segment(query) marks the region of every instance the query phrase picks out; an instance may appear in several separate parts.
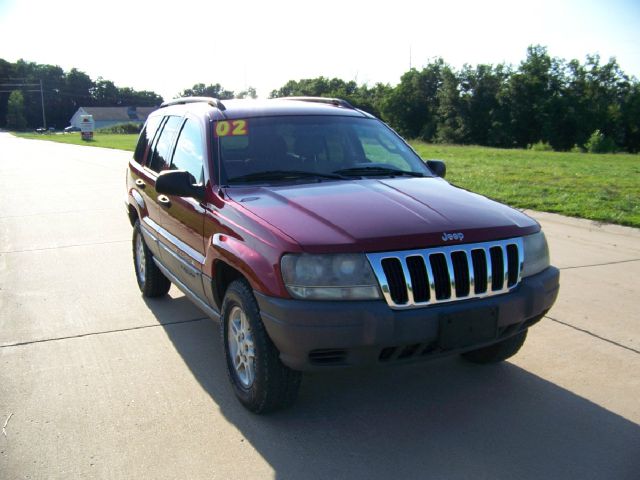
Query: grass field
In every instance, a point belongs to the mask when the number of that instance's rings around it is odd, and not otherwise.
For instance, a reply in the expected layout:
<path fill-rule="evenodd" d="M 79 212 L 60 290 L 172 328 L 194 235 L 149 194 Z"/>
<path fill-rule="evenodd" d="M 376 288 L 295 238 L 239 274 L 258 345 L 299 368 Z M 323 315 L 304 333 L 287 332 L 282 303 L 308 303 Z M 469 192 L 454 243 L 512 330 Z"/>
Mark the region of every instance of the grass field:
<path fill-rule="evenodd" d="M 424 159 L 441 159 L 447 162 L 447 179 L 454 184 L 516 207 L 552 212 L 599 221 L 640 227 L 640 155 L 618 154 L 587 154 L 498 149 L 473 146 L 447 146 L 412 142 L 414 147 Z M 134 151 L 137 135 L 96 134 L 92 142 L 81 141 L 79 134 L 51 135 L 17 134 L 21 137 Z"/>
<path fill-rule="evenodd" d="M 640 227 L 640 155 L 618 154 L 586 154 L 562 152 L 537 152 L 526 150 L 502 149 L 468 146 L 444 146 L 414 142 L 413 146 L 424 159 L 436 158 L 445 160 L 447 164 L 447 179 L 452 183 L 516 207 L 527 208 L 602 221 Z"/>
<path fill-rule="evenodd" d="M 80 133 L 56 134 L 18 133 L 15 133 L 16 136 L 23 138 L 40 140 L 55 141 L 61 143 L 117 149 L 134 151 L 138 135 L 133 134 L 94 134 L 94 139 L 90 141 L 81 140 Z"/>

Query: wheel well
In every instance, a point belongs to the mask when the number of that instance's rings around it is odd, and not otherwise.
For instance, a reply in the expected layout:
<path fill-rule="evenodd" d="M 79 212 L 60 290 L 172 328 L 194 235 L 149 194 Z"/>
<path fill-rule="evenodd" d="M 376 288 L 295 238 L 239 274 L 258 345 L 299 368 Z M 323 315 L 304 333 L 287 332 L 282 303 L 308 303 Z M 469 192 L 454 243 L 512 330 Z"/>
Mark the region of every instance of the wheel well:
<path fill-rule="evenodd" d="M 215 275 L 214 290 L 215 300 L 218 305 L 221 306 L 228 286 L 234 281 L 241 278 L 246 280 L 243 274 L 226 263 L 220 261 L 216 263 L 215 270 Z"/>
<path fill-rule="evenodd" d="M 137 211 L 133 206 L 129 204 L 127 207 L 129 220 L 132 226 L 134 226 L 136 221 L 139 217 Z"/>

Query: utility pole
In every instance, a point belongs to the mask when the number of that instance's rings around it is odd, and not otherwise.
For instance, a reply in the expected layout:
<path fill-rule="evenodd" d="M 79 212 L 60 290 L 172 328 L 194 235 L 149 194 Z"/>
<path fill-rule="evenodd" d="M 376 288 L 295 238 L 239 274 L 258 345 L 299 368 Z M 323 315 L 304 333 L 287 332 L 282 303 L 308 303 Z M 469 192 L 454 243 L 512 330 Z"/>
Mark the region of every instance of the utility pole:
<path fill-rule="evenodd" d="M 26 78 L 22 79 L 8 79 L 7 83 L 0 83 L 0 93 L 10 93 L 14 90 L 17 89 L 23 92 L 34 92 L 32 93 L 40 92 L 41 96 L 41 103 L 43 123 L 43 127 L 47 129 L 44 103 L 43 84 L 42 80 L 39 80 L 39 83 L 26 83 Z M 31 89 L 26 89 L 34 87 L 39 87 L 39 90 Z"/>
<path fill-rule="evenodd" d="M 40 80 L 40 88 L 41 98 L 42 112 L 43 122 L 43 126 L 46 131 L 47 128 L 45 112 L 44 104 L 43 87 L 43 83 L 41 79 Z"/>

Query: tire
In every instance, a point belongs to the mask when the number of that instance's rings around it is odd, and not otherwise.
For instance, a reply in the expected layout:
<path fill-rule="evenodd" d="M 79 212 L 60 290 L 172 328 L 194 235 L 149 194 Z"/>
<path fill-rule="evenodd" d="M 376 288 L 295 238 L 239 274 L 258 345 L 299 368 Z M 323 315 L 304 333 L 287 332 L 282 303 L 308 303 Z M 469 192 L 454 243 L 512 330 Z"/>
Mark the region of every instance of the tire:
<path fill-rule="evenodd" d="M 473 363 L 484 364 L 495 363 L 503 361 L 511 357 L 517 353 L 525 342 L 527 334 L 527 329 L 517 334 L 493 345 L 464 353 L 461 355 L 464 359 Z"/>
<path fill-rule="evenodd" d="M 162 273 L 153 260 L 153 254 L 148 248 L 146 244 L 140 228 L 139 220 L 136 220 L 133 232 L 132 244 L 134 267 L 138 285 L 143 296 L 151 298 L 157 297 L 161 297 L 167 294 L 171 286 L 170 280 Z"/>
<path fill-rule="evenodd" d="M 226 291 L 222 306 L 222 323 L 221 334 L 228 375 L 235 394 L 244 407 L 257 414 L 272 412 L 292 405 L 296 399 L 301 381 L 301 373 L 290 369 L 279 360 L 279 352 L 268 335 L 260 316 L 259 309 L 251 288 L 243 278 L 232 282 Z"/>

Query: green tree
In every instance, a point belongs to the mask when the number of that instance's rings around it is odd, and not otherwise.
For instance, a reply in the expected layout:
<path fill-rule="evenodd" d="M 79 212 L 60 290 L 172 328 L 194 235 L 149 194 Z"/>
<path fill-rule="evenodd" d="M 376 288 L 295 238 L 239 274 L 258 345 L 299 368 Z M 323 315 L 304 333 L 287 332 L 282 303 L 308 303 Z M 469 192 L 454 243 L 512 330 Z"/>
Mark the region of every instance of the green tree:
<path fill-rule="evenodd" d="M 459 79 L 455 72 L 447 65 L 442 71 L 442 83 L 437 94 L 437 129 L 435 137 L 436 141 L 441 143 L 458 144 L 466 143 L 468 136 L 468 117 L 467 104 L 461 96 Z"/>
<path fill-rule="evenodd" d="M 118 104 L 125 106 L 159 106 L 163 100 L 161 96 L 151 91 L 137 91 L 128 87 L 118 88 Z"/>
<path fill-rule="evenodd" d="M 10 92 L 0 88 L 0 128 L 6 127 L 6 121 L 8 102 Z M 9 79 L 14 76 L 13 71 L 13 64 L 0 58 L 0 83 Z"/>
<path fill-rule="evenodd" d="M 106 80 L 101 77 L 98 77 L 93 88 L 92 87 L 91 93 L 96 106 L 117 106 L 119 98 L 119 90 L 112 81 Z"/>
<path fill-rule="evenodd" d="M 64 76 L 64 82 L 63 95 L 69 98 L 72 104 L 77 107 L 82 106 L 90 106 L 93 102 L 92 91 L 96 85 L 87 74 L 74 68 L 73 68 Z"/>
<path fill-rule="evenodd" d="M 113 82 L 99 77 L 95 83 L 87 74 L 74 68 L 67 72 L 58 66 L 39 64 L 22 60 L 12 63 L 0 59 L 0 84 L 3 80 L 14 79 L 12 83 L 39 84 L 42 80 L 47 125 L 61 128 L 66 125 L 73 114 L 80 106 L 116 106 L 120 105 L 143 106 L 154 106 L 162 103 L 162 97 L 151 91 L 139 91 L 129 88 L 117 88 Z M 40 93 L 24 91 L 24 114 L 28 126 L 37 127 L 42 125 L 42 109 Z M 8 93 L 0 93 L 0 126 L 6 125 Z"/>
<path fill-rule="evenodd" d="M 8 102 L 7 125 L 8 128 L 16 130 L 22 130 L 27 127 L 27 123 L 24 110 L 24 97 L 21 91 L 15 90 L 10 93 Z"/>
<path fill-rule="evenodd" d="M 245 90 L 244 90 L 239 93 L 238 93 L 236 98 L 242 99 L 247 98 L 256 99 L 257 97 L 257 93 L 255 88 L 250 86 Z"/>
<path fill-rule="evenodd" d="M 629 89 L 622 98 L 622 106 L 621 110 L 622 116 L 622 122 L 624 126 L 624 139 L 621 145 L 629 152 L 635 153 L 640 151 L 640 83 L 636 82 L 631 85 Z"/>
<path fill-rule="evenodd" d="M 346 100 L 355 107 L 378 116 L 382 116 L 380 109 L 383 97 L 391 91 L 391 87 L 383 84 L 376 84 L 372 89 L 364 85 L 358 86 L 355 81 L 346 81 L 336 78 L 329 79 L 321 76 L 316 78 L 308 79 L 302 79 L 298 81 L 291 80 L 282 87 L 271 92 L 270 98 L 278 98 L 294 96 L 304 96 L 338 98 Z"/>
<path fill-rule="evenodd" d="M 442 82 L 442 71 L 445 65 L 443 59 L 439 58 L 433 61 L 420 71 L 412 69 L 405 73 L 401 78 L 400 84 L 395 87 L 384 100 L 382 104 L 382 111 L 384 118 L 394 126 L 402 134 L 410 138 L 420 138 L 426 141 L 432 141 L 436 132 L 438 103 L 437 94 Z"/>
<path fill-rule="evenodd" d="M 185 89 L 182 93 L 177 96 L 182 97 L 201 96 L 217 98 L 222 100 L 225 99 L 232 99 L 235 97 L 234 92 L 224 89 L 219 83 L 207 85 L 202 83 L 198 83 L 191 88 Z"/>
<path fill-rule="evenodd" d="M 18 83 L 34 84 L 38 85 L 42 81 L 44 89 L 44 108 L 47 114 L 47 125 L 57 125 L 56 121 L 61 117 L 61 109 L 63 102 L 58 92 L 64 80 L 64 72 L 60 67 L 51 65 L 41 64 L 30 62 L 20 59 L 13 66 L 13 73 L 14 77 L 20 79 Z M 43 126 L 41 97 L 39 92 L 28 92 L 24 92 L 24 114 L 26 118 L 28 126 L 34 127 Z M 39 90 L 39 88 L 35 87 L 28 90 Z"/>
<path fill-rule="evenodd" d="M 271 91 L 270 98 L 275 98 L 295 96 L 334 97 L 338 90 L 345 90 L 344 85 L 345 82 L 337 78 L 329 79 L 321 76 L 316 78 L 308 79 L 302 79 L 298 81 L 292 80 L 288 81 L 284 86 L 277 90 Z"/>
<path fill-rule="evenodd" d="M 461 96 L 467 113 L 467 140 L 470 144 L 499 146 L 503 142 L 504 126 L 506 113 L 498 99 L 499 93 L 510 73 L 509 68 L 501 64 L 496 67 L 481 64 L 474 67 L 465 65 L 459 75 L 460 81 Z"/>
<path fill-rule="evenodd" d="M 595 130 L 592 134 L 587 141 L 585 145 L 586 148 L 589 153 L 610 153 L 616 151 L 616 146 L 614 142 L 609 138 L 604 135 L 600 130 Z"/>
<path fill-rule="evenodd" d="M 621 70 L 614 57 L 605 64 L 601 66 L 599 56 L 588 56 L 585 67 L 586 71 L 586 85 L 585 98 L 587 106 L 587 118 L 583 125 L 582 136 L 590 136 L 594 130 L 598 129 L 608 138 L 619 144 L 624 143 L 624 128 L 622 124 L 623 116 L 621 100 L 631 88 L 630 80 Z"/>
<path fill-rule="evenodd" d="M 526 60 L 521 63 L 518 71 L 512 74 L 506 87 L 505 98 L 509 108 L 511 117 L 512 137 L 515 145 L 521 147 L 548 139 L 543 138 L 543 129 L 546 121 L 547 109 L 547 102 L 551 95 L 550 82 L 551 60 L 545 47 L 538 45 L 528 47 Z"/>

